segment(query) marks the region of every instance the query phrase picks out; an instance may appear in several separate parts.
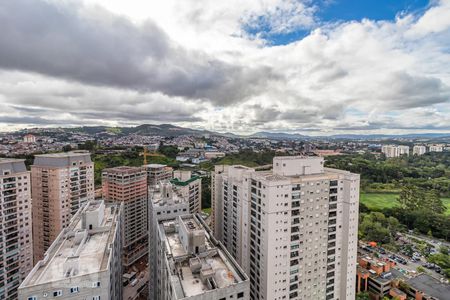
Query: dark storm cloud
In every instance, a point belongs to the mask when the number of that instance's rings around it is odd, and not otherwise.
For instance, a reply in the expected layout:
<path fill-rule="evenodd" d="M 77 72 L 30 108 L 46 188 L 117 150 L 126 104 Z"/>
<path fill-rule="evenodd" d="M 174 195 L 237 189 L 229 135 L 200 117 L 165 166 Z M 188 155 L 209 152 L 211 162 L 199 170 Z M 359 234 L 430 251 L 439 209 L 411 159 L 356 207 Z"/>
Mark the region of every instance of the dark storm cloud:
<path fill-rule="evenodd" d="M 235 66 L 213 58 L 204 53 L 183 49 L 170 40 L 163 30 L 150 21 L 139 26 L 135 25 L 123 17 L 119 17 L 99 8 L 95 9 L 85 7 L 75 2 L 63 3 L 28 0 L 3 1 L 0 5 L 0 68 L 33 72 L 55 77 L 78 81 L 86 84 L 138 90 L 143 92 L 158 91 L 173 96 L 207 99 L 220 105 L 227 105 L 257 93 L 266 80 L 273 76 L 270 68 L 257 68 Z"/>

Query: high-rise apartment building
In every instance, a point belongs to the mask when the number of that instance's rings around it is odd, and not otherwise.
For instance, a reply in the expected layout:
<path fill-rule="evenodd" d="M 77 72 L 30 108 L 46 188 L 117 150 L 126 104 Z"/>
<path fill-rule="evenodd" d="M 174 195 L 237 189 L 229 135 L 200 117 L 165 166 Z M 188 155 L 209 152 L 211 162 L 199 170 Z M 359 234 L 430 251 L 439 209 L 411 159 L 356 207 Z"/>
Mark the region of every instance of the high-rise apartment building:
<path fill-rule="evenodd" d="M 204 223 L 194 215 L 179 216 L 173 219 L 158 222 L 157 249 L 157 278 L 158 286 L 156 299 L 162 300 L 193 299 L 201 300 L 206 299 L 231 299 L 244 300 L 249 299 L 249 281 L 247 276 L 241 268 L 222 245 L 213 237 Z"/>
<path fill-rule="evenodd" d="M 435 145 L 430 145 L 429 147 L 429 151 L 432 152 L 443 152 L 444 146 L 445 145 L 437 144 L 433 144 Z"/>
<path fill-rule="evenodd" d="M 149 262 L 150 270 L 149 291 L 150 299 L 158 300 L 157 295 L 160 284 L 157 280 L 157 252 L 161 250 L 157 248 L 158 230 L 158 225 L 160 221 L 172 219 L 189 213 L 189 202 L 187 197 L 180 193 L 180 191 L 174 189 L 172 184 L 167 180 L 165 181 L 161 181 L 156 185 L 149 187 L 149 202 L 150 207 L 149 212 Z"/>
<path fill-rule="evenodd" d="M 162 164 L 147 164 L 149 165 L 144 165 L 145 170 L 146 169 L 147 173 L 148 187 L 153 186 L 164 180 L 169 180 L 173 178 L 173 168 L 167 166 Z"/>
<path fill-rule="evenodd" d="M 123 254 L 123 262 L 125 266 L 129 266 L 148 253 L 148 207 L 147 174 L 145 169 L 140 167 L 130 167 L 122 166 L 119 167 L 104 169 L 102 175 L 102 189 L 103 197 L 105 201 L 119 204 L 123 202 L 124 208 L 123 245 L 124 249 Z"/>
<path fill-rule="evenodd" d="M 409 156 L 409 146 L 401 145 L 399 145 L 398 147 L 397 145 L 398 151 L 399 156 L 400 156 L 404 155 Z"/>
<path fill-rule="evenodd" d="M 21 285 L 19 289 L 19 299 L 37 300 L 46 299 L 55 299 L 59 297 L 63 299 L 122 300 L 122 268 L 121 255 L 122 247 L 121 243 L 122 207 L 111 204 L 106 204 L 101 200 L 87 202 L 74 216 L 69 225 L 64 228 L 46 252 L 44 259 L 37 263 Z"/>
<path fill-rule="evenodd" d="M 426 146 L 420 145 L 415 145 L 413 148 L 413 155 L 417 155 L 418 156 L 422 155 L 426 153 Z"/>
<path fill-rule="evenodd" d="M 250 299 L 355 299 L 355 293 L 359 191 L 359 175 L 335 169 L 324 168 L 324 161 L 322 157 L 274 157 L 273 169 L 269 171 L 259 171 L 243 166 L 216 166 L 212 176 L 212 199 L 214 203 L 214 232 L 217 239 L 223 242 L 225 246 L 250 277 Z"/>
<path fill-rule="evenodd" d="M 1 255 L 0 262 L 0 299 L 17 299 L 17 290 L 20 284 L 33 267 L 32 238 L 32 216 L 30 174 L 26 169 L 24 160 L 14 159 L 0 159 L 0 212 L 1 216 L 0 221 L 0 251 Z"/>
<path fill-rule="evenodd" d="M 72 152 L 36 155 L 34 163 L 31 167 L 31 177 L 33 205 L 33 242 L 34 262 L 42 260 L 45 252 L 60 233 L 62 229 L 68 226 L 72 217 L 79 209 L 83 203 L 94 199 L 94 166 L 88 151 L 74 151 Z"/>
<path fill-rule="evenodd" d="M 387 158 L 391 158 L 398 157 L 404 155 L 409 156 L 409 146 L 401 145 L 395 146 L 397 145 L 385 145 L 383 146 L 382 147 L 381 152 L 384 153 Z"/>
<path fill-rule="evenodd" d="M 173 171 L 174 178 L 170 181 L 183 195 L 189 199 L 189 213 L 200 213 L 202 208 L 201 209 L 202 186 L 202 181 L 201 177 L 192 175 L 191 171 Z"/>

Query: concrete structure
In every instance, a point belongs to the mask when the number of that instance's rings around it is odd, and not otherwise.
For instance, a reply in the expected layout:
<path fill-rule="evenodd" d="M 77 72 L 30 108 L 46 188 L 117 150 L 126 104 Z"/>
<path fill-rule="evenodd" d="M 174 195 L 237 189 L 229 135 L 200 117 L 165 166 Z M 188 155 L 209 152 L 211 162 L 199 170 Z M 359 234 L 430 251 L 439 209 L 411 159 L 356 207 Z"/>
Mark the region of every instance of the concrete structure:
<path fill-rule="evenodd" d="M 204 223 L 194 215 L 184 215 L 170 220 L 160 221 L 158 225 L 157 279 L 159 286 L 156 299 L 164 300 L 191 299 L 205 300 L 210 299 L 249 299 L 249 282 L 248 277 L 222 245 L 213 237 Z"/>
<path fill-rule="evenodd" d="M 399 156 L 400 156 L 404 155 L 409 156 L 409 146 L 400 145 L 396 148 L 398 148 L 398 152 Z"/>
<path fill-rule="evenodd" d="M 422 155 L 426 153 L 426 146 L 420 145 L 415 145 L 413 148 L 413 155 L 417 155 L 418 156 Z"/>
<path fill-rule="evenodd" d="M 145 170 L 146 169 L 147 173 L 147 177 L 148 187 L 153 186 L 164 180 L 169 180 L 173 178 L 173 168 L 160 164 L 147 164 L 149 165 L 144 165 Z"/>
<path fill-rule="evenodd" d="M 124 208 L 123 245 L 124 249 L 123 254 L 123 262 L 125 266 L 129 266 L 148 253 L 148 207 L 147 184 L 147 174 L 145 168 L 122 166 L 103 170 L 102 177 L 102 193 L 105 201 L 118 204 L 123 203 Z"/>
<path fill-rule="evenodd" d="M 38 262 L 21 285 L 19 289 L 19 299 L 39 300 L 44 299 L 53 299 L 57 297 L 64 299 L 91 299 L 98 300 L 102 299 L 122 300 L 122 292 L 121 235 L 122 218 L 121 214 L 122 208 L 115 205 L 106 204 L 102 200 L 89 202 L 75 214 L 69 225 L 63 229 L 46 253 L 44 259 Z"/>
<path fill-rule="evenodd" d="M 383 145 L 381 149 L 381 152 L 388 158 L 398 157 L 399 156 L 398 149 L 396 146 L 390 145 Z"/>
<path fill-rule="evenodd" d="M 74 151 L 72 152 L 36 155 L 34 163 L 31 167 L 33 208 L 33 243 L 34 261 L 35 263 L 43 258 L 45 252 L 60 233 L 63 228 L 67 227 L 72 216 L 78 211 L 82 204 L 94 199 L 94 165 L 91 160 L 89 152 L 85 151 Z"/>
<path fill-rule="evenodd" d="M 149 264 L 150 272 L 149 291 L 150 299 L 160 300 L 157 298 L 157 291 L 160 287 L 157 281 L 157 254 L 158 250 L 156 241 L 158 237 L 158 225 L 160 221 L 169 220 L 189 213 L 189 202 L 187 197 L 178 191 L 173 189 L 173 185 L 168 181 L 161 181 L 156 185 L 149 188 L 149 200 L 150 204 L 149 215 Z"/>
<path fill-rule="evenodd" d="M 202 208 L 201 209 L 202 185 L 202 181 L 201 177 L 197 176 L 192 176 L 191 171 L 174 171 L 174 177 L 171 181 L 175 188 L 179 190 L 183 196 L 189 199 L 189 213 L 200 213 Z"/>
<path fill-rule="evenodd" d="M 394 145 L 383 145 L 381 150 L 382 154 L 383 152 L 387 158 L 391 158 L 398 157 L 404 155 L 409 156 L 409 146 L 399 145 L 398 146 Z"/>
<path fill-rule="evenodd" d="M 432 152 L 443 152 L 444 146 L 445 145 L 437 144 L 433 144 L 435 145 L 430 145 L 429 147 L 429 151 Z"/>
<path fill-rule="evenodd" d="M 212 176 L 212 200 L 214 204 L 213 221 L 215 236 L 221 241 L 250 277 L 250 299 L 355 299 L 355 291 L 359 189 L 359 175 L 335 169 L 323 168 L 324 161 L 322 157 L 274 157 L 272 171 L 260 171 L 242 166 L 216 166 Z"/>
<path fill-rule="evenodd" d="M 0 211 L 1 215 L 0 222 L 0 251 L 1 255 L 0 262 L 0 299 L 17 299 L 17 290 L 20 284 L 33 267 L 32 236 L 32 215 L 31 196 L 30 173 L 26 169 L 24 160 L 14 159 L 4 159 L 0 158 Z"/>
<path fill-rule="evenodd" d="M 23 137 L 23 142 L 28 143 L 34 143 L 36 142 L 36 138 L 35 136 L 31 134 L 28 134 Z"/>

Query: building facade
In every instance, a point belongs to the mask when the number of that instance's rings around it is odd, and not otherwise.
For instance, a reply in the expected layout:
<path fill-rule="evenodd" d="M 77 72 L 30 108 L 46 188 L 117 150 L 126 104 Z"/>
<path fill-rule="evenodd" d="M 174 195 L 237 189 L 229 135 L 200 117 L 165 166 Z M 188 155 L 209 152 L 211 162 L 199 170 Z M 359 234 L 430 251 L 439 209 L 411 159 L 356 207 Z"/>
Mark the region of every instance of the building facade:
<path fill-rule="evenodd" d="M 32 223 L 32 216 L 30 174 L 26 169 L 24 160 L 14 159 L 0 159 L 0 210 L 1 214 L 0 223 L 0 251 L 1 255 L 0 276 L 0 299 L 17 299 L 17 291 L 20 284 L 33 267 Z"/>
<path fill-rule="evenodd" d="M 189 213 L 200 213 L 202 209 L 201 203 L 202 191 L 202 181 L 201 177 L 192 175 L 191 171 L 174 171 L 173 173 L 174 177 L 171 181 L 175 188 L 179 190 L 183 195 L 189 199 Z"/>
<path fill-rule="evenodd" d="M 42 260 L 45 252 L 60 233 L 62 229 L 68 226 L 72 217 L 79 209 L 82 205 L 88 201 L 94 200 L 94 166 L 88 151 L 74 151 L 72 152 L 36 155 L 34 163 L 31 167 L 31 177 L 33 205 L 33 242 L 34 262 Z"/>
<path fill-rule="evenodd" d="M 426 153 L 426 146 L 420 145 L 415 145 L 413 148 L 413 155 L 417 155 L 418 156 L 422 155 Z"/>
<path fill-rule="evenodd" d="M 145 170 L 146 169 L 147 173 L 148 187 L 153 186 L 159 183 L 160 181 L 169 180 L 173 178 L 173 168 L 160 164 L 147 164 L 149 165 L 144 165 Z"/>
<path fill-rule="evenodd" d="M 157 278 L 158 286 L 156 299 L 163 300 L 192 299 L 204 300 L 209 299 L 249 299 L 249 279 L 241 268 L 223 246 L 213 237 L 204 223 L 194 215 L 179 216 L 173 219 L 158 222 L 157 250 Z"/>
<path fill-rule="evenodd" d="M 359 175 L 339 170 L 324 168 L 323 157 L 274 157 L 272 171 L 259 171 L 242 166 L 217 166 L 212 175 L 212 201 L 214 201 L 214 234 L 249 275 L 250 279 L 250 299 L 355 299 L 355 289 L 359 191 Z"/>
<path fill-rule="evenodd" d="M 188 198 L 175 189 L 174 189 L 172 184 L 168 180 L 164 181 L 161 181 L 156 185 L 149 187 L 149 242 L 149 266 L 150 270 L 149 291 L 150 299 L 159 300 L 157 292 L 160 287 L 157 281 L 157 254 L 158 250 L 156 242 L 158 238 L 158 225 L 160 221 L 169 220 L 189 213 L 189 203 Z"/>
<path fill-rule="evenodd" d="M 409 156 L 409 146 L 401 145 L 383 145 L 381 151 L 387 158 L 390 158 L 399 157 L 403 155 Z"/>
<path fill-rule="evenodd" d="M 62 230 L 46 253 L 44 259 L 37 263 L 21 285 L 19 289 L 19 299 L 37 300 L 44 299 L 53 299 L 59 297 L 63 299 L 122 300 L 122 265 L 121 256 L 122 248 L 121 241 L 122 207 L 111 204 L 106 204 L 103 200 L 89 201 L 74 216 L 70 224 Z"/>
<path fill-rule="evenodd" d="M 145 168 L 135 167 L 122 167 L 104 169 L 102 173 L 102 193 L 105 201 L 118 204 L 123 203 L 124 207 L 123 245 L 124 249 L 123 254 L 123 262 L 125 266 L 129 266 L 148 253 L 148 215 L 147 174 Z"/>

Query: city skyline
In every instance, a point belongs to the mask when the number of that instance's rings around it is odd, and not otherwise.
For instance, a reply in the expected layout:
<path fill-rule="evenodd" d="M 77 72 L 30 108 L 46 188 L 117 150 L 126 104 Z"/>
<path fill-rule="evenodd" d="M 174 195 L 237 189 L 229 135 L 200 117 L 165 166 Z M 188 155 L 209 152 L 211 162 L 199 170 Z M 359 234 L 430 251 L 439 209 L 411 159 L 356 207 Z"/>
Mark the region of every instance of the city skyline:
<path fill-rule="evenodd" d="M 450 128 L 449 110 L 450 80 L 449 71 L 450 1 L 367 1 L 363 4 L 353 1 L 313 1 L 275 0 L 262 3 L 257 1 L 215 3 L 206 1 L 150 3 L 111 1 L 39 1 L 20 0 L 3 3 L 0 7 L 0 21 L 3 31 L 0 41 L 0 126 L 4 131 L 27 127 L 99 125 L 118 126 L 133 126 L 144 123 L 170 123 L 186 127 L 244 134 L 260 131 L 282 131 L 316 135 L 342 133 L 377 133 L 448 132 Z"/>

